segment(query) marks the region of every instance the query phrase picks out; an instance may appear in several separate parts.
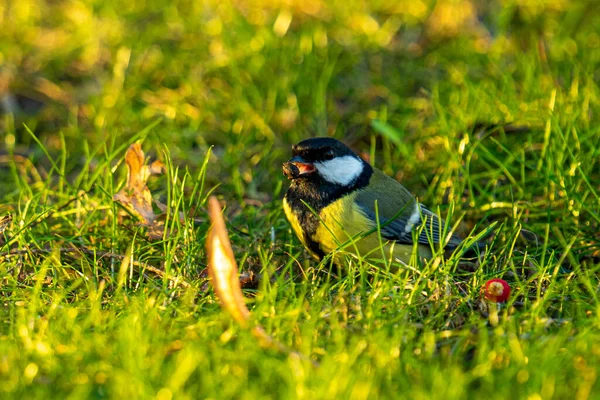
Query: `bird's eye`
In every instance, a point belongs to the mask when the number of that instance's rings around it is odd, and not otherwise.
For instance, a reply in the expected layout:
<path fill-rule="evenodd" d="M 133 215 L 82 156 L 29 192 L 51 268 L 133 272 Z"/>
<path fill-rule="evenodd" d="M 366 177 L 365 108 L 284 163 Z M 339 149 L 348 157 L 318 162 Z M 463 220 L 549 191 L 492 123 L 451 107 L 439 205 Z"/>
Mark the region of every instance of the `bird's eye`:
<path fill-rule="evenodd" d="M 324 155 L 325 160 L 330 160 L 334 158 L 334 152 L 331 150 L 329 150 L 325 152 Z"/>

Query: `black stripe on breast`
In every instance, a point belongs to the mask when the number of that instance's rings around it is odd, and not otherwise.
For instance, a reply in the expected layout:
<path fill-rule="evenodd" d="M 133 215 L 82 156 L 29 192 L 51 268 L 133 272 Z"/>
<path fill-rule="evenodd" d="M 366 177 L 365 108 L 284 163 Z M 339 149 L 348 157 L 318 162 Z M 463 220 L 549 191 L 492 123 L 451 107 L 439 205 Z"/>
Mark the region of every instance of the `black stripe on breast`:
<path fill-rule="evenodd" d="M 303 178 L 295 179 L 286 193 L 285 198 L 288 203 L 290 208 L 297 218 L 303 230 L 304 238 L 306 245 L 310 251 L 317 255 L 320 260 L 325 256 L 325 252 L 321 249 L 320 244 L 312 239 L 318 228 L 320 221 L 318 216 L 323 209 L 335 201 L 340 199 L 352 192 L 368 185 L 374 171 L 369 164 L 363 163 L 364 168 L 363 171 L 356 181 L 349 186 L 336 185 L 324 180 L 318 173 L 310 176 L 310 178 Z"/>

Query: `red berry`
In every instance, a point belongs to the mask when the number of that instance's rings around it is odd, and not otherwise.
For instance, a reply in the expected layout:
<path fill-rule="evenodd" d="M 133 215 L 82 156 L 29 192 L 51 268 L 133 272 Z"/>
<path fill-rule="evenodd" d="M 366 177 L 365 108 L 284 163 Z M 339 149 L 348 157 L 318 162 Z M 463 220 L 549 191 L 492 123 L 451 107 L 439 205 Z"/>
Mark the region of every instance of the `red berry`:
<path fill-rule="evenodd" d="M 484 297 L 489 300 L 498 303 L 502 303 L 508 300 L 510 293 L 510 287 L 507 282 L 502 279 L 495 278 L 487 281 L 484 287 Z"/>

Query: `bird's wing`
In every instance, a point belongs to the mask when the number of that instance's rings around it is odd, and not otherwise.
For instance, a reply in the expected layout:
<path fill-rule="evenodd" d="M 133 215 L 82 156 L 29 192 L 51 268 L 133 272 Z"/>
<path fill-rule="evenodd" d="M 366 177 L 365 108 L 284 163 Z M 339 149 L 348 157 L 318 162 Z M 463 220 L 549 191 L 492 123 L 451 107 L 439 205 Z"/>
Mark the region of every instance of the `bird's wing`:
<path fill-rule="evenodd" d="M 378 216 L 381 227 L 381 234 L 383 238 L 403 244 L 413 244 L 413 231 L 424 225 L 418 236 L 418 243 L 426 245 L 433 243 L 440 243 L 445 226 L 438 216 L 417 202 L 410 192 L 398 182 L 379 171 L 375 170 L 368 186 L 362 189 L 356 197 L 356 201 L 366 216 L 375 222 Z M 461 243 L 461 239 L 454 235 L 449 240 L 448 247 L 452 248 Z M 385 196 L 378 195 L 385 192 Z"/>

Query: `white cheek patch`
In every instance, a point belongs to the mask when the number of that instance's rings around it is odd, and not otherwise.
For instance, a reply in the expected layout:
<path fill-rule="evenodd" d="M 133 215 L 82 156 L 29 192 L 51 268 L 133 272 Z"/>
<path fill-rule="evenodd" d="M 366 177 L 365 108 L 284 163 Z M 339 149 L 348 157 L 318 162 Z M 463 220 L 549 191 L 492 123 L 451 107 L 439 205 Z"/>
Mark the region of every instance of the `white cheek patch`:
<path fill-rule="evenodd" d="M 363 162 L 359 159 L 353 156 L 348 155 L 341 157 L 337 157 L 331 160 L 320 162 L 314 164 L 321 176 L 326 180 L 331 183 L 347 186 L 354 182 L 359 177 L 363 170 Z"/>

